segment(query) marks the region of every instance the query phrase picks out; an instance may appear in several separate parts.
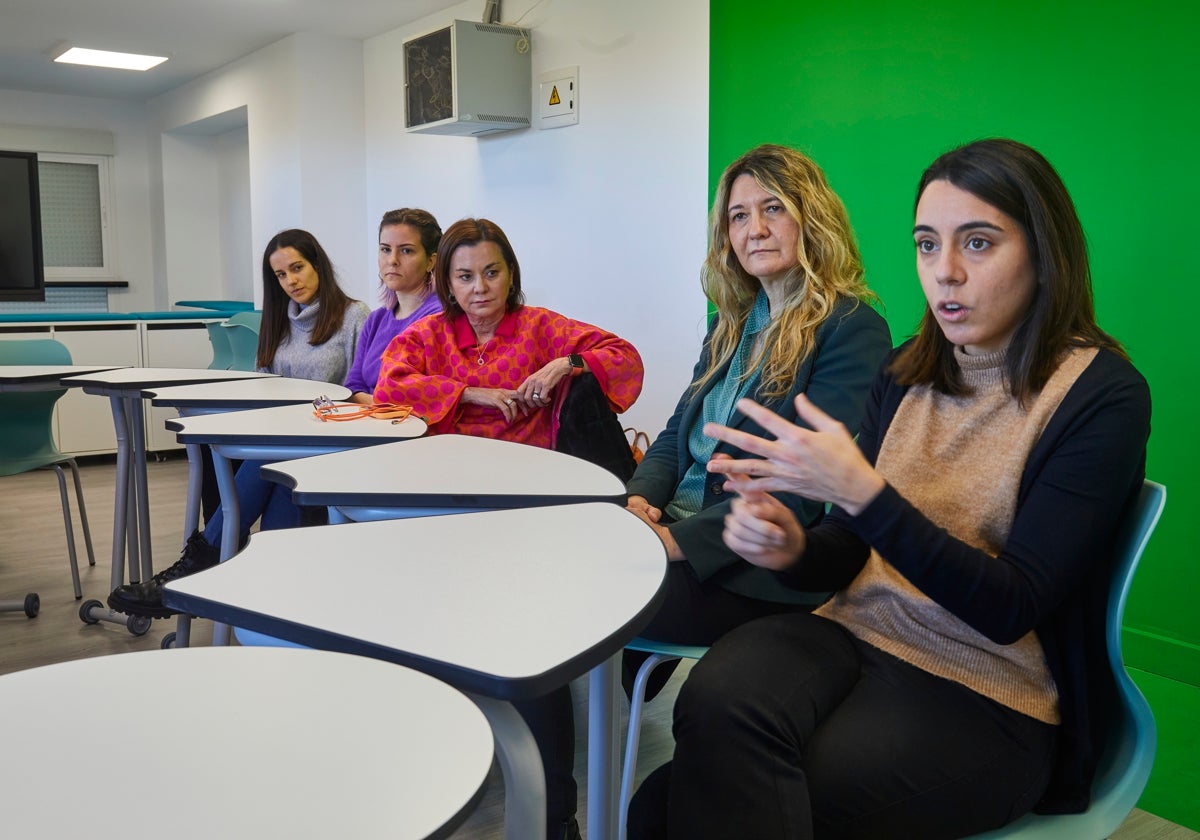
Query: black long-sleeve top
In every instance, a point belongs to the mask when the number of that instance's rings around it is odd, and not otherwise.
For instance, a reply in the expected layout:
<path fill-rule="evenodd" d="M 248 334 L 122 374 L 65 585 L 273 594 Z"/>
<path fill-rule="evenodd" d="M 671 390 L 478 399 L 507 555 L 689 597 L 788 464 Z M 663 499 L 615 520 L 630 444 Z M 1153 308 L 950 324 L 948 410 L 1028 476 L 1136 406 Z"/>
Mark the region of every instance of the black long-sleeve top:
<path fill-rule="evenodd" d="M 1115 690 L 1105 648 L 1104 622 L 1114 540 L 1123 513 L 1134 501 L 1144 479 L 1146 447 L 1150 429 L 1150 396 L 1146 381 L 1130 363 L 1115 353 L 1102 350 L 1069 390 L 1028 457 L 1022 476 L 1011 532 L 1002 552 L 995 558 L 955 538 L 939 528 L 888 485 L 857 517 L 835 507 L 820 525 L 808 532 L 808 546 L 798 565 L 779 575 L 791 585 L 804 590 L 844 588 L 863 568 L 872 546 L 924 594 L 994 642 L 1009 645 L 1035 629 L 1058 689 L 1062 719 L 1055 773 L 1038 810 L 1042 812 L 1079 812 L 1088 806 L 1091 780 L 1104 737 Z M 872 387 L 859 437 L 859 447 L 872 464 L 907 388 L 883 373 Z"/>

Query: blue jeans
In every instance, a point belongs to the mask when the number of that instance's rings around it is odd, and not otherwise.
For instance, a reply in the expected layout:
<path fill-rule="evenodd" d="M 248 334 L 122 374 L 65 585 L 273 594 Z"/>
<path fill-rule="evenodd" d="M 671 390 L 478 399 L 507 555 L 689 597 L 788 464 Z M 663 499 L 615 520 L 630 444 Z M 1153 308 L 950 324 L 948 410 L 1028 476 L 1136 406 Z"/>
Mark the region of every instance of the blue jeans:
<path fill-rule="evenodd" d="M 278 484 L 262 479 L 259 474 L 260 469 L 267 461 L 244 461 L 234 475 L 240 514 L 238 547 L 244 545 L 254 523 L 261 518 L 261 530 L 269 530 L 298 527 L 300 523 L 300 510 L 292 501 L 290 490 Z M 221 543 L 224 516 L 223 509 L 219 509 L 207 523 L 203 532 L 204 538 L 210 545 L 219 547 Z"/>

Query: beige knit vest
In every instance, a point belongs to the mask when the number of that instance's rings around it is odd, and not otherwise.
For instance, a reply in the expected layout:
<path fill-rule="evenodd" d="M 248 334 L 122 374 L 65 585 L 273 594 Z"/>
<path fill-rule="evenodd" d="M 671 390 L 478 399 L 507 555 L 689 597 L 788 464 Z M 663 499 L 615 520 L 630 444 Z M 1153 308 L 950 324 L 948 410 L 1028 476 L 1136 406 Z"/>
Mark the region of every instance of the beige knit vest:
<path fill-rule="evenodd" d="M 1094 347 L 1070 350 L 1043 389 L 1022 406 L 1010 393 L 1004 373 L 1004 352 L 975 357 L 956 353 L 966 384 L 974 390 L 968 397 L 952 397 L 923 386 L 911 388 L 901 402 L 881 445 L 875 467 L 890 485 L 934 523 L 954 537 L 996 558 L 1003 551 L 1013 521 L 1018 491 L 1028 456 L 1068 390 L 1096 355 Z M 961 684 L 1001 704 L 1046 723 L 1059 723 L 1058 694 L 1035 631 L 1010 645 L 996 644 L 926 596 L 873 549 L 866 565 L 851 584 L 815 612 L 840 623 L 860 639 L 926 671 Z"/>

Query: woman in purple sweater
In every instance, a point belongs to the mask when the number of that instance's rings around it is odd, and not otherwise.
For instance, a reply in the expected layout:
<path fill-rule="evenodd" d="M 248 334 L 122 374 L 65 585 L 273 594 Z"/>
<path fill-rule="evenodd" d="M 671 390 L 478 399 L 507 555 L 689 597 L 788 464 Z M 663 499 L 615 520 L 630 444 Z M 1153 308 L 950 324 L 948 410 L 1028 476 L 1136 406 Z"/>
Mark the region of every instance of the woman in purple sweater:
<path fill-rule="evenodd" d="M 442 233 L 437 221 L 430 213 L 419 209 L 405 208 L 386 212 L 380 222 L 378 259 L 382 306 L 370 313 L 363 327 L 353 364 L 345 381 L 354 402 L 368 404 L 372 402 L 383 353 L 393 339 L 413 323 L 427 315 L 442 311 L 442 307 L 433 289 L 433 270 Z"/>

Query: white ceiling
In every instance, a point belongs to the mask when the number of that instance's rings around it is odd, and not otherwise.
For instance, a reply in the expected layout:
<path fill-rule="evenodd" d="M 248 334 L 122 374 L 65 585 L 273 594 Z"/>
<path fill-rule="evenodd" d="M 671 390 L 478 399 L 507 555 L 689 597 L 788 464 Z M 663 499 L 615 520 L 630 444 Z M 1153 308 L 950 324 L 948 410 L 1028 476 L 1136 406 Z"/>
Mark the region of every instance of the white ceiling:
<path fill-rule="evenodd" d="M 298 31 L 364 40 L 457 4 L 460 0 L 0 0 L 0 89 L 136 100 L 147 100 Z M 63 44 L 99 49 L 169 56 L 170 60 L 146 72 L 84 67 L 54 63 L 51 58 Z"/>

